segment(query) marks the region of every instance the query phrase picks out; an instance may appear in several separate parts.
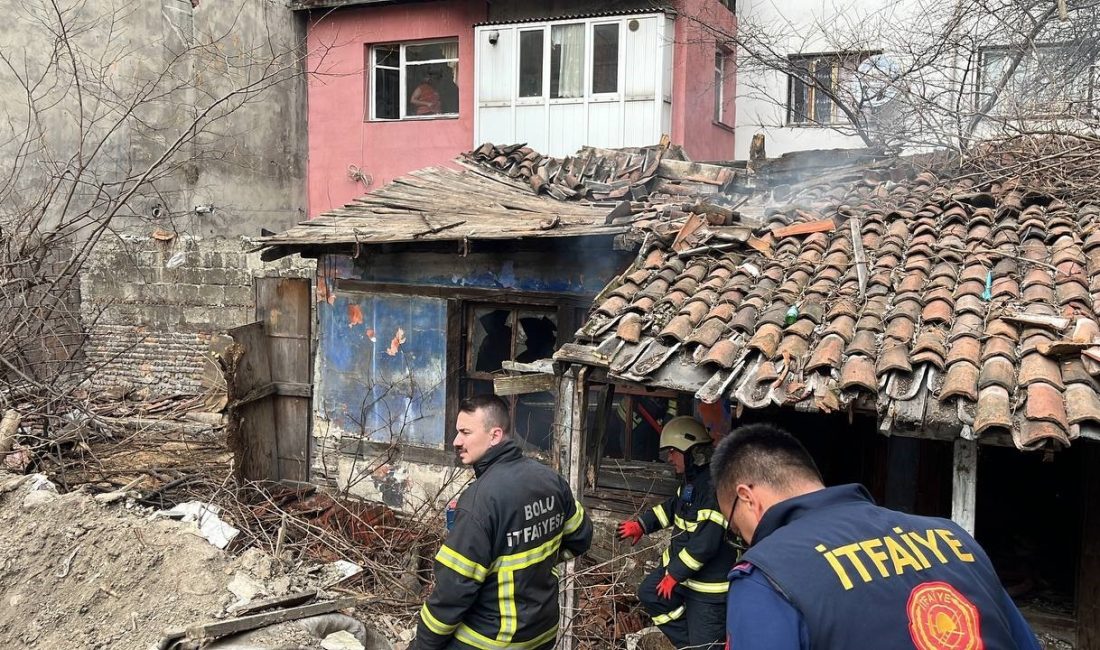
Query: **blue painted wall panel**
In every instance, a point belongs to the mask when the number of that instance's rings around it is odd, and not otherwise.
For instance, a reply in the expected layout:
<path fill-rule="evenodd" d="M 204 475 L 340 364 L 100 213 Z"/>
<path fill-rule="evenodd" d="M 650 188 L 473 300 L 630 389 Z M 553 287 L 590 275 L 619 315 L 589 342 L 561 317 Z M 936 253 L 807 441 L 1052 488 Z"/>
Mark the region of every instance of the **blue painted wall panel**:
<path fill-rule="evenodd" d="M 320 325 L 319 414 L 344 434 L 358 434 L 378 442 L 402 442 L 441 447 L 444 440 L 446 302 L 441 299 L 384 295 L 371 295 L 347 291 L 334 295 L 330 294 L 317 303 Z"/>
<path fill-rule="evenodd" d="M 547 252 L 473 253 L 465 256 L 455 253 L 368 253 L 357 260 L 347 256 L 324 255 L 318 262 L 317 304 L 320 336 L 317 415 L 346 435 L 362 435 L 379 442 L 401 441 L 442 448 L 447 431 L 445 419 L 446 301 L 442 299 L 365 293 L 337 289 L 337 278 L 413 286 L 462 287 L 542 292 L 570 296 L 593 296 L 628 265 L 633 255 L 621 252 L 567 247 Z"/>

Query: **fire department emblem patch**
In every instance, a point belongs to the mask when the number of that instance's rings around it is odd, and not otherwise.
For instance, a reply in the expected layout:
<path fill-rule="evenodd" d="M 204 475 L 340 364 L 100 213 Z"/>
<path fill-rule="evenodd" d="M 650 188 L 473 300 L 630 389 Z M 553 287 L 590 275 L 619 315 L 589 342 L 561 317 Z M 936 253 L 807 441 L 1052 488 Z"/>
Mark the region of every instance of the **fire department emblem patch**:
<path fill-rule="evenodd" d="M 919 650 L 983 650 L 984 646 L 980 632 L 980 617 L 977 608 L 964 596 L 952 586 L 944 582 L 926 582 L 917 586 L 911 591 L 907 605 L 910 634 L 915 647 Z"/>

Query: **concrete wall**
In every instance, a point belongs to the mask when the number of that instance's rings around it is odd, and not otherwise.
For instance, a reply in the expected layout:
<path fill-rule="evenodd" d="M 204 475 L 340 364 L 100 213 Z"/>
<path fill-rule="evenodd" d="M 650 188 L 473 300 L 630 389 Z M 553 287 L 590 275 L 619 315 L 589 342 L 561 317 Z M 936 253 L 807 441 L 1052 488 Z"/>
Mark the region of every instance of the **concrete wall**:
<path fill-rule="evenodd" d="M 148 237 L 129 237 L 102 245 L 81 276 L 82 315 L 89 337 L 86 349 L 87 364 L 96 370 L 91 377 L 94 387 L 126 386 L 150 393 L 201 393 L 220 384 L 220 374 L 209 363 L 208 345 L 213 336 L 228 329 L 255 320 L 252 280 L 254 276 L 280 276 L 312 277 L 315 262 L 291 256 L 273 264 L 261 262 L 257 253 L 248 253 L 251 245 L 241 238 L 223 237 L 204 239 L 181 236 L 167 242 Z"/>
<path fill-rule="evenodd" d="M 747 0 L 737 3 L 743 32 L 765 30 L 774 36 L 778 55 L 829 53 L 843 51 L 892 49 L 877 34 L 904 38 L 904 25 L 913 25 L 911 12 L 919 8 L 919 0 L 885 4 L 871 0 L 853 0 L 839 4 L 825 3 L 820 0 L 798 0 L 781 4 L 762 0 Z M 747 159 L 753 134 L 765 134 L 767 156 L 774 157 L 792 151 L 812 149 L 854 148 L 866 146 L 862 140 L 843 128 L 825 128 L 813 126 L 787 126 L 788 76 L 784 73 L 765 69 L 749 60 L 744 50 L 738 50 L 739 59 L 736 106 L 736 159 Z"/>
<path fill-rule="evenodd" d="M 683 145 L 686 152 L 695 160 L 731 160 L 734 156 L 735 133 L 733 127 L 735 118 L 734 95 L 734 70 L 728 70 L 725 81 L 724 124 L 715 123 L 714 116 L 715 92 L 715 55 L 720 43 L 729 40 L 723 35 L 734 35 L 738 26 L 734 14 L 715 0 L 683 0 L 677 4 L 682 15 L 677 18 L 675 28 L 676 49 L 673 62 L 672 99 L 672 141 Z"/>
<path fill-rule="evenodd" d="M 18 195 L 5 195 L 0 215 L 9 217 L 22 202 L 34 203 L 52 179 L 75 178 L 74 168 L 86 167 L 71 201 L 54 200 L 48 209 L 52 221 L 88 212 L 86 227 L 67 229 L 78 249 L 82 241 L 96 241 L 80 278 L 81 302 L 78 308 L 89 336 L 87 356 L 95 385 L 122 384 L 147 387 L 155 392 L 191 392 L 200 387 L 206 340 L 217 333 L 252 320 L 251 276 L 261 270 L 257 256 L 248 256 L 242 236 L 259 236 L 261 228 L 279 232 L 305 217 L 305 144 L 304 20 L 281 4 L 267 0 L 162 0 L 140 3 L 106 0 L 90 3 L 63 0 L 57 4 L 71 33 L 85 92 L 78 97 L 64 58 L 38 90 L 36 111 L 28 111 L 17 79 L 0 74 L 0 109 L 14 121 L 0 141 L 0 154 L 8 164 L 24 124 L 43 123 L 42 144 L 17 175 Z M 58 51 L 46 26 L 54 9 L 43 0 L 31 0 L 14 9 L 0 35 L 7 52 L 16 53 L 31 75 L 47 72 Z M 95 228 L 115 205 L 123 205 L 106 229 Z M 196 134 L 188 125 L 204 113 L 211 121 Z M 166 153 L 179 138 L 190 139 L 175 155 Z M 177 252 L 185 256 L 174 269 L 167 263 Z M 155 167 L 144 183 L 133 184 L 151 165 Z M 258 93 L 233 93 L 254 83 Z M 137 107 L 125 116 L 119 109 L 136 102 Z M 280 80 L 260 81 L 274 69 Z M 64 180 L 54 199 L 67 195 Z M 168 239 L 167 244 L 150 237 L 155 233 Z"/>

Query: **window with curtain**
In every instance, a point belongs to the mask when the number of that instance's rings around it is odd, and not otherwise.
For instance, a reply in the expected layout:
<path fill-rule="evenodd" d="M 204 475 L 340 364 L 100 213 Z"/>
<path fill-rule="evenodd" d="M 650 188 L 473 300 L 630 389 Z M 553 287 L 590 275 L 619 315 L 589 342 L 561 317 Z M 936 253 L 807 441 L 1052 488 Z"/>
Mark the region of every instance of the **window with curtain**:
<path fill-rule="evenodd" d="M 459 109 L 458 60 L 458 39 L 440 41 L 377 45 L 371 47 L 371 78 L 369 117 L 376 120 L 424 119 L 457 116 Z"/>
<path fill-rule="evenodd" d="M 584 74 L 585 28 L 584 24 L 567 24 L 563 25 L 554 25 L 551 29 L 550 98 L 582 98 L 584 93 Z"/>

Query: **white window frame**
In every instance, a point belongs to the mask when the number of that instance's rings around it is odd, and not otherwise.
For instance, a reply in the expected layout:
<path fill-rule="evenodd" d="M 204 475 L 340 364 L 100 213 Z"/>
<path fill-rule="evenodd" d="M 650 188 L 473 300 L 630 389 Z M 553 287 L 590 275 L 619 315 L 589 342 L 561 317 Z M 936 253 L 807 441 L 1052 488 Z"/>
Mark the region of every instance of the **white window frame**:
<path fill-rule="evenodd" d="M 624 81 L 622 69 L 625 55 L 624 44 L 624 35 L 625 19 L 619 18 L 613 20 L 592 21 L 586 31 L 585 65 L 586 85 L 586 96 L 595 101 L 612 101 L 617 99 L 623 88 Z M 597 27 L 613 25 L 618 29 L 616 57 L 616 87 L 614 91 L 596 93 L 594 89 L 595 75 L 595 31 Z"/>
<path fill-rule="evenodd" d="M 520 28 L 516 30 L 516 74 L 514 98 L 518 104 L 543 104 L 549 96 L 550 88 L 550 63 L 551 45 L 549 41 L 551 34 L 549 27 L 544 25 L 530 28 Z M 541 73 L 541 89 L 539 95 L 521 96 L 522 74 L 522 35 L 529 32 L 542 32 Z"/>
<path fill-rule="evenodd" d="M 369 121 L 376 122 L 419 121 L 442 119 L 453 119 L 459 117 L 459 112 L 428 115 L 407 115 L 406 48 L 437 44 L 455 44 L 456 49 L 460 48 L 460 39 L 457 37 L 441 38 L 426 40 L 398 42 L 372 43 L 368 45 L 367 50 L 369 61 L 369 75 L 367 84 L 369 108 Z M 376 71 L 382 69 L 398 70 L 400 99 L 399 104 L 399 118 L 378 117 L 376 113 Z M 376 50 L 382 48 L 390 48 L 399 46 L 399 60 L 398 67 L 388 66 L 381 66 L 377 64 Z M 437 59 L 417 61 L 412 65 L 421 65 L 445 63 L 453 63 L 461 67 L 461 56 L 459 55 L 452 59 Z M 458 85 L 459 98 L 463 89 Z"/>
<path fill-rule="evenodd" d="M 714 70 L 716 79 L 715 98 L 714 122 L 718 124 L 727 125 L 724 119 L 725 97 L 724 88 L 725 84 L 726 64 L 730 54 L 720 46 L 715 49 L 715 66 Z"/>
<path fill-rule="evenodd" d="M 583 107 L 582 126 L 586 134 L 589 127 L 590 106 L 617 104 L 624 108 L 629 103 L 652 102 L 659 131 L 654 140 L 669 129 L 673 59 L 674 23 L 667 13 L 655 11 L 585 18 L 573 18 L 478 25 L 474 29 L 474 133 L 471 142 L 478 147 L 486 138 L 482 112 L 489 109 L 510 108 L 511 131 L 516 132 L 517 109 L 544 106 L 542 137 L 554 138 L 552 122 L 557 106 Z M 575 97 L 552 97 L 550 91 L 553 85 L 551 72 L 554 28 L 577 25 L 584 35 L 580 93 Z M 616 92 L 592 94 L 593 60 L 593 24 L 619 24 L 618 62 Z M 647 40 L 643 47 L 657 47 L 658 65 L 642 74 L 651 74 L 653 91 L 640 92 L 635 88 L 629 95 L 627 89 L 633 81 L 627 54 L 632 42 L 630 22 L 655 20 L 652 44 Z M 520 97 L 520 33 L 525 32 L 543 30 L 543 96 Z M 491 100 L 483 96 L 483 77 L 494 77 L 502 72 L 510 76 L 510 95 L 495 91 Z M 495 58 L 493 70 L 485 69 L 481 58 L 488 48 L 494 47 L 494 32 L 501 41 L 510 43 L 511 56 Z M 556 145 L 548 141 L 543 146 L 552 147 Z M 629 128 L 623 123 L 623 132 Z"/>

